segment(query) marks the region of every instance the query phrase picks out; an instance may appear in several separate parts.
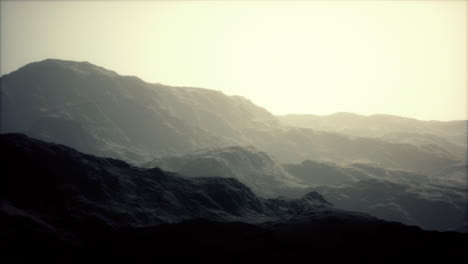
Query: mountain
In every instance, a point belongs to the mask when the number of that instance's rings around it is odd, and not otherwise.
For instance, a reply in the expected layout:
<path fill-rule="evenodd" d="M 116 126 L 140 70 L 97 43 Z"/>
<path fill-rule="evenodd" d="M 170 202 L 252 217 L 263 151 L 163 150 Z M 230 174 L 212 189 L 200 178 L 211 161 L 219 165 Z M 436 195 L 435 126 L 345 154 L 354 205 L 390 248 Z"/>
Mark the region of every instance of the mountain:
<path fill-rule="evenodd" d="M 285 171 L 277 161 L 264 152 L 258 151 L 252 146 L 241 147 L 239 146 L 230 146 L 232 147 L 204 149 L 188 154 L 179 156 L 166 156 L 144 164 L 145 167 L 159 167 L 165 170 L 179 173 L 186 176 L 195 177 L 212 177 L 235 178 L 250 188 L 255 193 L 260 196 L 273 198 L 279 195 L 293 197 L 303 193 L 304 186 L 301 181 Z"/>
<path fill-rule="evenodd" d="M 467 224 L 468 204 L 468 172 L 466 166 L 454 166 L 432 172 L 426 175 L 409 171 L 398 171 L 362 164 L 354 164 L 344 167 L 329 163 L 321 163 L 310 161 L 305 161 L 300 164 L 285 164 L 284 169 L 301 179 L 304 183 L 315 186 L 308 189 L 319 193 L 336 207 L 340 209 L 365 213 L 389 221 L 395 221 L 411 225 L 415 225 L 428 230 L 450 231 Z"/>
<path fill-rule="evenodd" d="M 114 72 L 86 62 L 81 62 L 54 60 L 47 60 L 29 64 L 10 74 L 3 76 L 1 80 L 2 96 L 2 133 L 19 132 L 54 142 L 66 144 L 85 152 L 136 161 L 151 155 L 185 152 L 205 147 L 239 143 L 237 136 L 240 128 L 253 125 L 259 122 L 276 122 L 275 118 L 265 110 L 256 106 L 246 99 L 239 96 L 226 96 L 220 92 L 206 89 L 175 87 L 146 83 L 134 76 L 121 76 Z"/>
<path fill-rule="evenodd" d="M 137 165 L 168 155 L 181 155 L 205 148 L 218 148 L 236 145 L 250 145 L 273 156 L 283 163 L 297 163 L 306 159 L 331 161 L 338 163 L 370 162 L 387 167 L 424 171 L 459 163 L 460 159 L 439 147 L 431 147 L 402 143 L 395 143 L 373 138 L 359 138 L 307 128 L 295 128 L 282 125 L 271 113 L 240 96 L 227 96 L 220 92 L 201 88 L 177 87 L 147 83 L 133 76 L 124 76 L 87 62 L 77 62 L 50 59 L 29 64 L 11 73 L 1 77 L 1 133 L 23 133 L 36 138 L 67 145 L 89 154 L 126 160 Z"/>
<path fill-rule="evenodd" d="M 413 260 L 438 259 L 448 261 L 465 261 L 468 256 L 464 250 L 468 244 L 468 234 L 450 232 L 446 233 L 430 232 L 396 223 L 389 223 L 364 214 L 348 212 L 334 209 L 318 194 L 312 191 L 300 199 L 265 199 L 257 197 L 245 186 L 234 179 L 218 178 L 188 178 L 155 168 L 145 169 L 133 166 L 123 161 L 84 154 L 66 146 L 43 142 L 20 134 L 0 135 L 0 159 L 3 165 L 0 180 L 0 245 L 4 250 L 0 257 L 1 262 L 28 262 L 32 261 L 61 262 L 65 260 L 72 262 L 82 262 L 88 260 L 145 262 L 157 260 L 196 260 L 217 263 L 221 260 L 233 261 L 256 262 L 260 260 L 305 262 L 312 258 L 316 260 L 355 260 L 383 258 L 394 261 L 401 257 L 398 252 L 403 251 L 406 258 Z"/>
<path fill-rule="evenodd" d="M 424 121 L 411 118 L 389 115 L 384 115 L 380 114 L 368 116 L 364 116 L 351 113 L 340 112 L 334 114 L 322 116 L 309 114 L 301 115 L 298 114 L 290 115 L 277 116 L 281 123 L 291 126 L 305 128 L 310 128 L 323 131 L 334 132 L 361 137 L 379 137 L 395 133 L 406 133 L 428 135 L 436 136 L 447 139 L 450 143 L 466 147 L 468 135 L 468 120 L 450 121 Z"/>

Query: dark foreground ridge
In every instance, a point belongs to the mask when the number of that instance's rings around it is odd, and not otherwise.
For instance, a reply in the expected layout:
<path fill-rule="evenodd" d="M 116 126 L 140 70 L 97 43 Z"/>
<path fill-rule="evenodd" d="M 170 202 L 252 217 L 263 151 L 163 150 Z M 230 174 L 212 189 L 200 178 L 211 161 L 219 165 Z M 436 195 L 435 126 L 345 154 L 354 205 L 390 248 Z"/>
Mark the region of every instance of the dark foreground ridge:
<path fill-rule="evenodd" d="M 68 147 L 44 142 L 18 134 L 0 135 L 0 157 L 2 168 L 0 179 L 0 230 L 2 254 L 0 262 L 35 261 L 67 262 L 100 261 L 156 261 L 165 259 L 213 262 L 311 262 L 319 260 L 340 261 L 365 261 L 382 262 L 436 260 L 447 262 L 468 260 L 468 235 L 452 232 L 430 232 L 396 223 L 387 222 L 362 214 L 343 211 L 335 209 L 317 193 L 312 192 L 299 199 L 264 199 L 256 196 L 244 185 L 233 179 L 217 178 L 188 178 L 156 169 L 142 169 L 118 160 L 86 155 Z"/>

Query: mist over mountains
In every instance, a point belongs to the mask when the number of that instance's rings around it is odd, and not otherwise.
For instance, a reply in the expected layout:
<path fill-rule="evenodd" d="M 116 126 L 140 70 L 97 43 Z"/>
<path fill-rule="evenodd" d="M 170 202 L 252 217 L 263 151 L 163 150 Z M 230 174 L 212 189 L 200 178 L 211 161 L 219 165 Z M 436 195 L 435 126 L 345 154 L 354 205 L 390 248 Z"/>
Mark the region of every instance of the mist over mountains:
<path fill-rule="evenodd" d="M 427 246 L 430 240 L 436 245 L 439 238 L 456 241 L 450 244 L 457 257 L 467 257 L 456 250 L 466 243 L 466 235 L 451 233 L 437 233 L 420 230 L 459 231 L 468 225 L 467 121 L 425 121 L 388 115 L 361 116 L 349 113 L 338 113 L 330 116 L 300 115 L 275 116 L 242 96 L 228 96 L 215 90 L 147 83 L 134 76 L 124 76 L 90 63 L 49 59 L 29 64 L 0 78 L 1 92 L 1 157 L 3 166 L 0 193 L 2 232 L 7 235 L 13 253 L 22 247 L 33 248 L 38 245 L 24 241 L 47 241 L 46 248 L 64 245 L 67 250 L 99 251 L 99 243 L 87 248 L 85 241 L 109 241 L 115 238 L 118 243 L 106 249 L 112 251 L 125 245 L 135 256 L 139 250 L 128 241 L 145 241 L 153 247 L 168 247 L 156 236 L 142 234 L 163 234 L 185 239 L 177 230 L 192 232 L 198 229 L 211 232 L 209 226 L 218 226 L 232 238 L 238 229 L 259 243 L 284 249 L 283 253 L 296 254 L 312 237 L 296 235 L 301 232 L 320 237 L 329 249 L 342 243 L 337 237 L 344 232 L 343 241 L 353 241 L 361 230 L 365 236 L 359 241 L 369 246 L 376 233 L 385 244 L 406 239 Z M 210 235 L 213 243 L 231 243 L 229 239 Z M 249 249 L 229 244 L 253 254 L 255 245 L 248 243 Z M 313 247 L 320 248 L 320 240 L 313 240 Z M 389 238 L 392 229 L 400 236 Z M 297 248 L 284 245 L 292 243 L 297 240 Z M 420 246 L 413 246 L 415 257 Z M 280 237 L 269 242 L 265 237 Z"/>
<path fill-rule="evenodd" d="M 27 65 L 14 72 L 2 77 L 2 133 L 16 132 L 23 133 L 42 139 L 69 145 L 87 153 L 123 159 L 139 164 L 165 155 L 184 154 L 206 147 L 225 147 L 235 145 L 251 145 L 274 156 L 282 162 L 300 162 L 306 159 L 331 161 L 340 163 L 369 162 L 386 167 L 424 171 L 457 163 L 460 159 L 458 152 L 452 153 L 438 145 L 417 145 L 372 138 L 355 137 L 305 128 L 295 128 L 282 125 L 279 119 L 264 109 L 239 96 L 227 96 L 217 91 L 196 88 L 174 87 L 146 83 L 135 77 L 123 76 L 89 63 L 55 60 L 47 60 Z"/>

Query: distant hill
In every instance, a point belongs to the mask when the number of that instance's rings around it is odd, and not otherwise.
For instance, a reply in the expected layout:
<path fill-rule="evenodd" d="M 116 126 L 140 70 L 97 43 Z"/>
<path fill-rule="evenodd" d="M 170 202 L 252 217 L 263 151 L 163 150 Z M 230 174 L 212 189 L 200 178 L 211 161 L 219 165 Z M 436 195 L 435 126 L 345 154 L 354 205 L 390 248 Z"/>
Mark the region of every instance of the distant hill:
<path fill-rule="evenodd" d="M 450 121 L 424 121 L 411 118 L 380 114 L 368 116 L 359 115 L 351 113 L 341 112 L 324 116 L 308 114 L 297 114 L 278 116 L 277 117 L 283 124 L 296 127 L 309 128 L 323 131 L 343 133 L 344 134 L 363 137 L 380 137 L 388 134 L 399 133 L 426 134 L 446 138 L 450 143 L 466 147 L 468 138 L 468 120 Z"/>

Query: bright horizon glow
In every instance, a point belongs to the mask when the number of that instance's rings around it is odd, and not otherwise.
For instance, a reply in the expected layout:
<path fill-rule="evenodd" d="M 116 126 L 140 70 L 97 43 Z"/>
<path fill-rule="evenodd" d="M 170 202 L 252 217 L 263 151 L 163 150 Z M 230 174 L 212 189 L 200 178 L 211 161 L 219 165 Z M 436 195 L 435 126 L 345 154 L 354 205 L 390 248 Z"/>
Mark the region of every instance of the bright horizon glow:
<path fill-rule="evenodd" d="M 32 62 L 50 58 L 90 62 L 125 75 L 135 75 L 148 82 L 179 86 L 199 87 L 218 90 L 230 95 L 242 95 L 275 114 L 310 114 L 325 115 L 337 112 L 348 112 L 365 115 L 388 114 L 427 120 L 468 120 L 467 98 L 468 82 L 467 1 L 241 1 L 144 1 L 140 2 L 110 1 L 51 1 L 47 2 L 27 1 L 2 1 L 0 19 L 0 74 L 6 74 Z"/>

